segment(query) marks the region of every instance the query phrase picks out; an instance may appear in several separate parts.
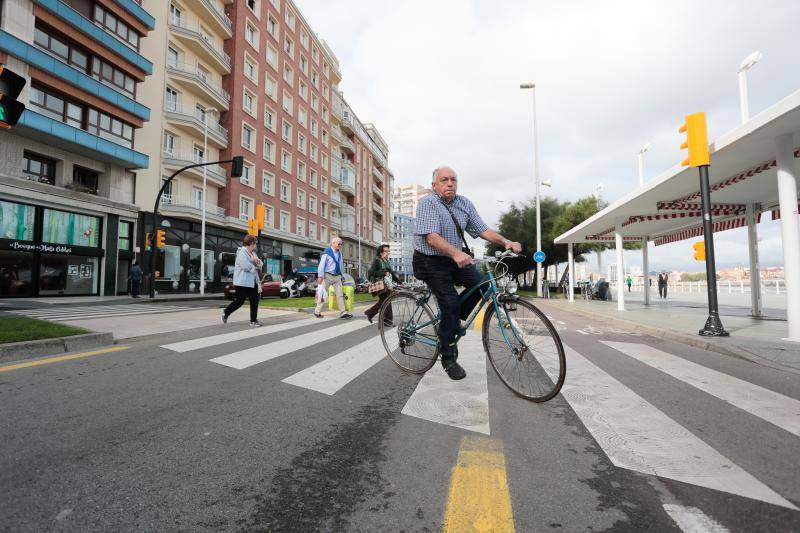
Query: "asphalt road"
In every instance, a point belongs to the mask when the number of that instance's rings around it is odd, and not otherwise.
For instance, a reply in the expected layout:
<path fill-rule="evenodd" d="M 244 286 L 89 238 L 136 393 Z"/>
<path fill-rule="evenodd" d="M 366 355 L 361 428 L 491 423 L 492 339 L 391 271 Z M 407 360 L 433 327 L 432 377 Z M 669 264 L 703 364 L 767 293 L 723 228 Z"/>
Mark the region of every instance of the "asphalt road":
<path fill-rule="evenodd" d="M 546 404 L 533 404 L 512 396 L 488 366 L 484 391 L 464 403 L 450 387 L 420 403 L 438 422 L 402 413 L 427 377 L 406 375 L 369 346 L 378 329 L 357 318 L 351 322 L 284 317 L 267 320 L 267 325 L 287 324 L 260 336 L 241 324 L 221 325 L 133 340 L 118 351 L 24 368 L 0 368 L 0 491 L 0 529 L 6 531 L 442 531 L 472 511 L 472 503 L 497 497 L 458 477 L 485 457 L 490 461 L 482 466 L 505 480 L 512 518 L 503 522 L 496 513 L 477 525 L 504 531 L 690 531 L 693 523 L 701 531 L 800 531 L 800 484 L 798 480 L 800 376 L 620 329 L 561 312 L 551 313 L 569 350 L 565 392 Z M 649 352 L 642 345 L 668 353 L 656 359 L 671 362 L 674 368 L 658 370 L 643 360 Z M 486 421 L 490 434 L 464 429 L 476 417 Z M 698 383 L 676 377 L 688 368 Z M 314 366 L 345 353 L 329 367 Z M 319 383 L 337 383 L 322 394 Z M 215 337 L 241 331 L 239 339 Z M 158 314 L 147 320 L 169 320 L 170 315 Z M 702 391 L 703 381 L 720 387 Z M 197 344 L 174 344 L 197 339 Z"/>

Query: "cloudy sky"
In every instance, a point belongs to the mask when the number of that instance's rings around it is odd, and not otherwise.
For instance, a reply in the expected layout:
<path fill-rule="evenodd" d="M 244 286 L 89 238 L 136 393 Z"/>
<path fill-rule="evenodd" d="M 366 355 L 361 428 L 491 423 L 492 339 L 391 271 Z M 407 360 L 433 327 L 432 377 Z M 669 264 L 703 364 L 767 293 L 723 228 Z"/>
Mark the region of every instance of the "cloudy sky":
<path fill-rule="evenodd" d="M 431 168 L 448 163 L 459 172 L 459 191 L 472 199 L 488 222 L 495 224 L 504 204 L 533 197 L 532 103 L 530 91 L 519 90 L 519 83 L 536 82 L 541 177 L 552 180 L 553 187 L 542 191 L 565 201 L 589 195 L 602 182 L 601 196 L 613 202 L 638 184 L 637 152 L 642 144 L 651 143 L 645 161 L 646 181 L 680 161 L 678 128 L 684 115 L 701 109 L 707 112 L 711 140 L 738 125 L 739 119 L 737 68 L 744 57 L 758 49 L 764 58 L 749 74 L 750 111 L 753 116 L 799 88 L 800 2 L 793 0 L 725 0 L 654 2 L 629 1 L 511 0 L 484 2 L 465 0 L 296 0 L 308 22 L 339 56 L 343 78 L 340 88 L 362 122 L 374 122 L 390 146 L 389 162 L 398 184 L 429 182 Z M 658 269 L 702 270 L 702 265 L 691 260 L 691 240 L 651 249 L 651 264 Z M 718 266 L 747 265 L 746 229 L 716 234 Z M 782 265 L 779 222 L 765 221 L 759 226 L 762 266 Z M 640 254 L 632 254 L 630 265 L 640 264 Z"/>

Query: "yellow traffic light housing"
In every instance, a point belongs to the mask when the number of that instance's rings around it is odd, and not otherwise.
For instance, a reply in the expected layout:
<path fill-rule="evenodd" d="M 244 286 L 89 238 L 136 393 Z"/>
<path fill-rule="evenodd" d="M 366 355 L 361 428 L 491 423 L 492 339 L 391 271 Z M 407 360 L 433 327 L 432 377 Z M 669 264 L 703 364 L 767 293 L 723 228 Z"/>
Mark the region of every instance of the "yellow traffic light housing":
<path fill-rule="evenodd" d="M 156 231 L 156 244 L 157 248 L 162 249 L 165 245 L 165 231 L 160 229 Z"/>
<path fill-rule="evenodd" d="M 145 236 L 145 250 L 149 252 L 152 248 L 152 234 L 148 232 Z"/>
<path fill-rule="evenodd" d="M 705 241 L 699 241 L 693 244 L 693 248 L 695 252 L 694 255 L 694 259 L 698 261 L 706 261 L 705 246 Z"/>
<path fill-rule="evenodd" d="M 257 237 L 259 234 L 259 225 L 257 220 L 255 219 L 249 219 L 248 222 L 248 234 Z"/>
<path fill-rule="evenodd" d="M 260 204 L 256 206 L 256 214 L 255 219 L 258 225 L 258 229 L 265 229 L 265 204 Z"/>
<path fill-rule="evenodd" d="M 686 121 L 679 129 L 679 133 L 686 133 L 686 141 L 679 147 L 682 149 L 688 149 L 688 157 L 682 161 L 682 166 L 689 166 L 698 167 L 710 164 L 710 157 L 708 147 L 706 118 L 704 112 L 699 112 L 686 116 Z"/>

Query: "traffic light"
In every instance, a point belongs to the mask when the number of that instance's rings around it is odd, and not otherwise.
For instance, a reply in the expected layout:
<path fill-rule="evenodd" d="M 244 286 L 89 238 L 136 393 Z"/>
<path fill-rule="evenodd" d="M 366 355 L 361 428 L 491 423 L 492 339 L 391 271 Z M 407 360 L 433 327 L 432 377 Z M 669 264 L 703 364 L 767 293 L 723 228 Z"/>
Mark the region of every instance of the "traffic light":
<path fill-rule="evenodd" d="M 682 166 L 691 166 L 696 167 L 710 165 L 710 158 L 708 148 L 706 118 L 704 112 L 698 112 L 685 117 L 686 122 L 679 128 L 679 133 L 686 133 L 686 141 L 679 147 L 682 149 L 688 149 L 688 157 L 682 161 Z"/>
<path fill-rule="evenodd" d="M 25 105 L 16 100 L 26 83 L 26 79 L 22 77 L 5 67 L 0 67 L 0 128 L 8 129 L 16 124 L 25 109 Z"/>
<path fill-rule="evenodd" d="M 149 252 L 152 248 L 152 234 L 148 232 L 145 236 L 145 250 Z"/>
<path fill-rule="evenodd" d="M 258 225 L 258 229 L 265 229 L 265 207 L 262 203 L 256 206 L 256 214 L 255 219 Z"/>
<path fill-rule="evenodd" d="M 156 246 L 159 248 L 163 248 L 165 245 L 165 231 L 160 229 L 156 231 Z"/>
<path fill-rule="evenodd" d="M 244 160 L 243 156 L 236 156 L 232 158 L 232 162 L 231 177 L 241 177 L 243 174 L 243 170 Z"/>
<path fill-rule="evenodd" d="M 255 219 L 249 219 L 248 222 L 248 234 L 257 237 L 259 234 L 259 225 L 257 220 Z"/>
<path fill-rule="evenodd" d="M 698 261 L 706 261 L 705 249 L 705 245 L 704 241 L 699 241 L 693 244 L 693 248 L 695 252 L 694 255 L 694 259 Z"/>

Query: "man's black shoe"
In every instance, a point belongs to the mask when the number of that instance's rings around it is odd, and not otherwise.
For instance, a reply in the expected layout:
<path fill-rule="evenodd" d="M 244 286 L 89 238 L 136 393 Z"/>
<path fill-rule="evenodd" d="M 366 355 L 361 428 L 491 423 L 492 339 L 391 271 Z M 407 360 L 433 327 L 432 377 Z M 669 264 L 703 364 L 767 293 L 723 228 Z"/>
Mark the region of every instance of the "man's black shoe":
<path fill-rule="evenodd" d="M 451 380 L 460 380 L 466 378 L 466 372 L 455 360 L 451 360 L 443 363 L 444 369 L 447 374 Z"/>

